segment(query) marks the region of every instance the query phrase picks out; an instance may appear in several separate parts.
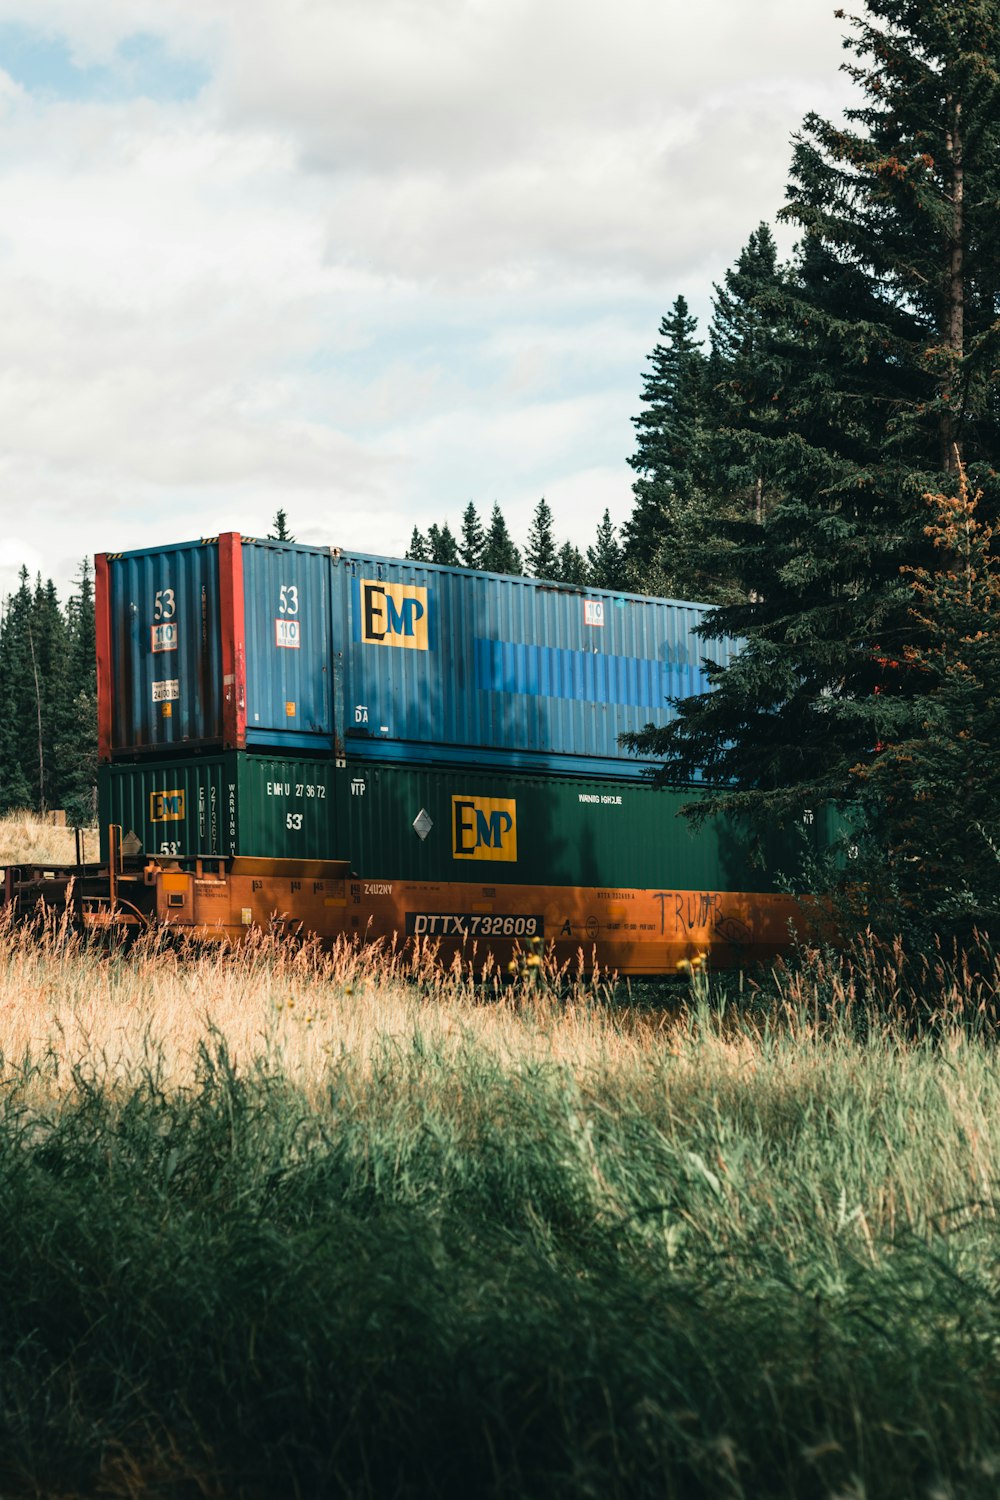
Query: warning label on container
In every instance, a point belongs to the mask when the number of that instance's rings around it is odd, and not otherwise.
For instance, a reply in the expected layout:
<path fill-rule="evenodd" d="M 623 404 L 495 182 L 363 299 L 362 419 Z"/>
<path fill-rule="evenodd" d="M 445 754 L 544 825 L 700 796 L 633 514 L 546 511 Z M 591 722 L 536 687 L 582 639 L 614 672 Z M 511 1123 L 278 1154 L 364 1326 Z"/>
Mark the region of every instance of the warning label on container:
<path fill-rule="evenodd" d="M 406 912 L 406 931 L 407 935 L 441 937 L 500 937 L 515 938 L 544 936 L 544 918 L 539 915 L 510 914 L 440 913 Z"/>
<path fill-rule="evenodd" d="M 178 649 L 178 628 L 176 622 L 166 622 L 151 625 L 151 649 L 153 653 L 158 653 L 174 651 Z"/>
<path fill-rule="evenodd" d="M 159 703 L 179 699 L 179 679 L 156 681 L 152 682 L 152 702 Z"/>
<path fill-rule="evenodd" d="M 604 614 L 604 602 L 600 600 L 584 600 L 584 624 L 588 626 L 603 627 L 605 623 Z"/>
<path fill-rule="evenodd" d="M 275 618 L 275 642 L 277 647 L 284 648 L 299 649 L 301 645 L 301 634 L 300 623 L 297 619 Z"/>

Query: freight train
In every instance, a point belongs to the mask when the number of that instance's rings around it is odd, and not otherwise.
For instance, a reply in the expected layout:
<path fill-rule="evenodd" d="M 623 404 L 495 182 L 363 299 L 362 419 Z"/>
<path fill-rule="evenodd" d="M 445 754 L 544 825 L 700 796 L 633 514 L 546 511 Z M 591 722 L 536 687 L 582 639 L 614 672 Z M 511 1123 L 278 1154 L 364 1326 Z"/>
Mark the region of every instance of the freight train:
<path fill-rule="evenodd" d="M 775 956 L 804 912 L 786 888 L 805 852 L 821 848 L 829 830 L 805 808 L 799 828 L 758 841 L 732 820 L 713 816 L 696 828 L 678 814 L 682 805 L 709 793 L 696 786 L 656 789 L 649 765 L 621 749 L 622 733 L 670 720 L 673 700 L 708 688 L 704 657 L 727 663 L 738 644 L 698 636 L 704 606 L 229 534 L 178 545 L 96 557 L 101 864 L 69 871 L 7 871 L 5 897 L 25 909 L 43 899 L 58 905 L 71 885 L 80 921 L 138 926 L 158 922 L 236 942 L 257 926 L 368 942 L 430 940 L 443 955 L 504 961 L 536 938 L 558 959 L 635 975 L 664 973 L 701 951 L 716 965 L 748 965 Z"/>

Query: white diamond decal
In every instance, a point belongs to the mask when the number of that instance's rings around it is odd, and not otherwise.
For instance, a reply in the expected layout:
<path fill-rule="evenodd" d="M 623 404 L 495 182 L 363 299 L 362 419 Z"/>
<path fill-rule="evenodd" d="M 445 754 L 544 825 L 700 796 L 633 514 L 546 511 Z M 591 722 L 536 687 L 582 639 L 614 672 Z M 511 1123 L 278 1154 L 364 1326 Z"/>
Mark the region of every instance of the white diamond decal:
<path fill-rule="evenodd" d="M 422 840 L 426 839 L 433 827 L 433 822 L 426 810 L 421 809 L 414 820 L 412 825 L 419 838 Z"/>

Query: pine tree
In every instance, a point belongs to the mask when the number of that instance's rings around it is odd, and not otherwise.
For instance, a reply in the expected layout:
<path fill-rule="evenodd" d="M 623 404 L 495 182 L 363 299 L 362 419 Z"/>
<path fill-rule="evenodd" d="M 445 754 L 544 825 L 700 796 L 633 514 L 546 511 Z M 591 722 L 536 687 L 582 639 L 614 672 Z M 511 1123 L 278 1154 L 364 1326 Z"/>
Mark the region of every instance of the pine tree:
<path fill-rule="evenodd" d="M 84 558 L 66 609 L 67 659 L 69 663 L 69 688 L 62 735 L 55 746 L 56 758 L 60 768 L 59 805 L 65 807 L 69 821 L 78 826 L 92 825 L 96 820 L 97 732 L 96 721 L 96 642 L 93 576 L 89 560 Z"/>
<path fill-rule="evenodd" d="M 24 769 L 25 733 L 30 732 L 30 657 L 27 650 L 27 637 L 22 626 L 31 602 L 27 581 L 27 568 L 21 568 L 18 591 L 4 598 L 0 627 L 0 703 L 4 704 L 0 717 L 0 811 L 31 806 L 31 791 Z"/>
<path fill-rule="evenodd" d="M 31 608 L 31 597 L 27 569 L 22 566 L 17 593 L 5 599 L 0 637 L 0 700 L 3 704 L 3 712 L 0 716 L 0 810 L 16 810 L 36 807 L 36 795 L 33 790 L 31 770 L 32 758 L 31 745 L 33 729 L 37 746 L 37 719 L 27 627 Z"/>
<path fill-rule="evenodd" d="M 525 557 L 530 574 L 536 578 L 555 579 L 557 567 L 557 551 L 553 531 L 553 517 L 551 509 L 543 496 L 535 508 L 525 551 Z"/>
<path fill-rule="evenodd" d="M 622 531 L 626 559 L 637 583 L 641 585 L 643 574 L 676 528 L 676 516 L 695 501 L 699 493 L 699 477 L 703 446 L 706 361 L 695 336 L 698 321 L 690 315 L 685 299 L 680 295 L 658 329 L 661 339 L 647 359 L 651 367 L 644 379 L 642 398 L 645 408 L 633 421 L 638 436 L 637 452 L 628 460 L 638 476 L 633 485 L 636 506 Z"/>
<path fill-rule="evenodd" d="M 423 562 L 431 561 L 430 549 L 426 538 L 415 524 L 405 556 L 408 559 Z"/>
<path fill-rule="evenodd" d="M 572 542 L 566 541 L 559 550 L 553 575 L 554 581 L 577 586 L 585 586 L 590 581 L 587 564 L 580 550 Z"/>
<path fill-rule="evenodd" d="M 944 488 L 961 457 L 984 490 L 987 520 L 996 515 L 1000 450 L 997 391 L 1000 238 L 995 234 L 995 205 L 1000 199 L 1000 8 L 995 0 L 868 0 L 866 15 L 852 23 L 850 68 L 864 95 L 843 128 L 809 115 L 794 150 L 786 213 L 803 234 L 793 265 L 750 298 L 760 321 L 754 380 L 736 385 L 730 421 L 744 450 L 770 479 L 774 491 L 760 518 L 730 527 L 731 565 L 744 593 L 743 602 L 714 611 L 707 630 L 743 638 L 745 645 L 728 669 L 713 674 L 716 691 L 684 701 L 672 726 L 634 738 L 635 747 L 668 756 L 671 777 L 702 772 L 722 790 L 717 804 L 775 819 L 827 800 L 846 803 L 855 794 L 854 768 L 872 759 L 888 701 L 914 696 L 914 675 L 901 666 L 923 629 L 909 613 L 909 589 L 899 569 L 928 565 L 923 494 Z"/>
<path fill-rule="evenodd" d="M 435 563 L 451 566 L 456 566 L 460 564 L 458 544 L 446 521 L 441 528 L 434 523 L 428 528 L 427 541 L 429 560 Z"/>
<path fill-rule="evenodd" d="M 480 566 L 483 570 L 506 575 L 517 576 L 521 575 L 523 568 L 520 552 L 511 539 L 506 523 L 498 503 L 494 502 L 490 523 L 487 533 Z"/>
<path fill-rule="evenodd" d="M 706 380 L 710 395 L 704 450 L 705 509 L 697 535 L 688 534 L 683 543 L 682 579 L 694 596 L 716 603 L 735 603 L 743 597 L 742 580 L 734 569 L 734 538 L 746 543 L 780 492 L 781 458 L 769 451 L 766 440 L 743 424 L 746 408 L 770 401 L 780 387 L 780 372 L 774 368 L 772 351 L 782 329 L 784 268 L 779 265 L 775 240 L 768 225 L 761 223 L 715 290 Z"/>
<path fill-rule="evenodd" d="M 269 539 L 291 543 L 295 542 L 295 537 L 288 531 L 286 512 L 280 507 L 275 514 L 272 523 L 272 532 Z"/>
<path fill-rule="evenodd" d="M 619 590 L 625 588 L 625 575 L 623 551 L 618 541 L 616 529 L 611 521 L 609 510 L 605 509 L 602 519 L 597 528 L 594 545 L 587 549 L 587 560 L 591 583 L 596 587 L 611 590 Z"/>
<path fill-rule="evenodd" d="M 935 931 L 968 942 L 973 930 L 1000 918 L 1000 613 L 1000 557 L 994 547 L 995 529 L 975 514 L 983 493 L 971 496 L 964 470 L 959 470 L 957 493 L 929 495 L 932 517 L 926 529 L 935 550 L 934 564 L 903 570 L 911 585 L 911 611 L 920 630 L 920 643 L 906 646 L 900 666 L 913 680 L 912 696 L 884 698 L 879 740 L 871 757 L 856 768 L 867 845 L 874 853 L 874 871 L 868 871 L 869 887 L 877 881 L 878 899 L 869 906 L 890 932 L 905 930 L 924 939 Z"/>
<path fill-rule="evenodd" d="M 40 575 L 36 580 L 29 622 L 29 644 L 36 681 L 36 720 L 40 738 L 38 768 L 37 807 L 41 810 L 62 805 L 63 783 L 70 767 L 62 760 L 57 747 L 65 743 L 66 728 L 69 717 L 72 687 L 65 619 L 53 580 L 43 582 Z"/>
<path fill-rule="evenodd" d="M 486 535 L 474 502 L 470 500 L 463 513 L 460 546 L 460 558 L 463 567 L 474 569 L 479 569 L 482 565 L 482 559 L 486 541 Z"/>

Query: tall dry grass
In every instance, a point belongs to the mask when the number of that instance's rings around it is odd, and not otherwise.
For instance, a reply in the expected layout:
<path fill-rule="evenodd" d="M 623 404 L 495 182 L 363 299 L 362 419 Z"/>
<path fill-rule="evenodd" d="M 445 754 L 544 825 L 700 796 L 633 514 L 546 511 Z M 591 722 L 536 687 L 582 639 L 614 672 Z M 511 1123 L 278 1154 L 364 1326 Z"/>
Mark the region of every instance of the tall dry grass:
<path fill-rule="evenodd" d="M 736 995 L 708 974 L 656 998 L 584 983 L 475 984 L 465 971 L 441 972 L 428 952 L 295 946 L 261 935 L 236 952 L 148 935 L 127 951 L 93 948 L 53 922 L 46 930 L 0 929 L 0 1488 L 4 1493 L 574 1497 L 992 1497 L 1000 1477 L 1000 1053 L 993 1036 L 1000 967 L 989 949 L 912 969 L 902 953 L 810 954 Z"/>
<path fill-rule="evenodd" d="M 0 818 L 0 867 L 13 864 L 73 864 L 76 856 L 75 836 L 73 828 L 59 828 L 29 811 L 6 814 Z M 97 829 L 88 829 L 84 831 L 85 847 L 85 862 L 96 862 L 99 857 L 99 834 Z"/>

